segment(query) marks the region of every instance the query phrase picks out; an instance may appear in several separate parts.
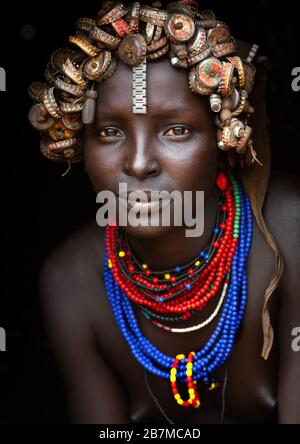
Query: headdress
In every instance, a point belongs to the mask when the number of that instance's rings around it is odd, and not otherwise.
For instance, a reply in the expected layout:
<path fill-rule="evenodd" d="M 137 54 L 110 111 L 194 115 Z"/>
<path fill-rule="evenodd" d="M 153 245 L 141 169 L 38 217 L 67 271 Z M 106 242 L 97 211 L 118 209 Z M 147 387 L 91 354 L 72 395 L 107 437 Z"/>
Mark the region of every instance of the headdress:
<path fill-rule="evenodd" d="M 217 128 L 217 143 L 219 148 L 227 152 L 230 166 L 234 165 L 238 154 L 240 166 L 250 165 L 255 161 L 261 165 L 253 148 L 252 131 L 249 120 L 254 110 L 248 99 L 252 89 L 256 70 L 252 62 L 259 46 L 253 45 L 246 59 L 239 56 L 237 43 L 226 24 L 218 20 L 212 11 L 198 11 L 197 3 L 192 0 L 183 0 L 170 3 L 162 10 L 156 1 L 155 6 L 141 5 L 136 1 L 127 6 L 120 2 L 106 1 L 95 19 L 81 18 L 77 21 L 75 34 L 69 37 L 70 46 L 57 49 L 52 55 L 45 72 L 46 83 L 35 82 L 30 85 L 29 94 L 35 102 L 29 113 L 29 121 L 42 134 L 41 151 L 49 160 L 75 163 L 82 160 L 82 126 L 93 123 L 98 96 L 97 84 L 111 77 L 120 61 L 132 67 L 133 73 L 133 113 L 147 113 L 147 63 L 167 55 L 175 69 L 187 69 L 189 86 L 194 93 L 208 96 Z"/>

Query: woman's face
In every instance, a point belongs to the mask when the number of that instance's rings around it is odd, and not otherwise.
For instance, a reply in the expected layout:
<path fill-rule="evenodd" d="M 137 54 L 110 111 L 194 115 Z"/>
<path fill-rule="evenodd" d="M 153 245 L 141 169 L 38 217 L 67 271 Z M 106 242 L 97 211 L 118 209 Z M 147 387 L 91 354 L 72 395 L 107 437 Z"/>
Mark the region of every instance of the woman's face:
<path fill-rule="evenodd" d="M 95 191 L 109 190 L 118 195 L 119 183 L 127 184 L 127 190 L 157 191 L 165 190 L 169 192 L 177 190 L 181 193 L 192 190 L 194 199 L 196 189 L 204 192 L 205 202 L 213 192 L 218 162 L 218 150 L 216 146 L 216 130 L 213 113 L 210 109 L 208 97 L 198 96 L 189 89 L 187 71 L 172 67 L 167 58 L 147 64 L 147 114 L 134 114 L 132 110 L 132 69 L 120 62 L 113 76 L 99 85 L 99 95 L 94 123 L 85 127 L 85 142 L 84 155 L 85 167 Z M 173 227 L 130 227 L 125 228 L 130 234 L 138 236 L 157 236 Z"/>

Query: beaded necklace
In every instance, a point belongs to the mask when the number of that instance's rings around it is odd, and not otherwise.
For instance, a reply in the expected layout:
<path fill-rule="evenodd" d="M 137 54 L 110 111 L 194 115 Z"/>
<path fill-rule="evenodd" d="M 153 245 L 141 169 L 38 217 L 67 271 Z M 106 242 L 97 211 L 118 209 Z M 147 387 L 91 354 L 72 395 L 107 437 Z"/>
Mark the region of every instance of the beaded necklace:
<path fill-rule="evenodd" d="M 178 267 L 162 272 L 151 272 L 146 263 L 137 268 L 137 262 L 129 248 L 125 248 L 124 240 L 117 227 L 107 226 L 106 230 L 104 276 L 106 291 L 117 323 L 134 356 L 146 370 L 170 381 L 174 398 L 179 405 L 186 407 L 191 406 L 198 408 L 200 403 L 196 382 L 201 381 L 210 391 L 217 387 L 214 376 L 215 371 L 227 361 L 235 340 L 236 335 L 245 311 L 247 296 L 247 280 L 246 267 L 251 245 L 253 225 L 250 201 L 241 184 L 232 174 L 218 173 L 216 184 L 222 192 L 224 201 L 220 202 L 221 218 L 217 217 L 218 239 L 210 243 L 210 248 L 199 254 L 199 258 L 179 270 Z M 215 330 L 206 344 L 198 352 L 190 351 L 187 356 L 180 352 L 175 358 L 164 354 L 141 333 L 133 308 L 133 304 L 148 310 L 147 314 L 151 319 L 151 314 L 170 315 L 187 319 L 196 310 L 202 310 L 210 299 L 214 297 L 220 288 L 223 288 L 222 310 Z M 187 384 L 189 399 L 183 400 L 178 391 L 177 382 Z M 180 271 L 178 281 L 176 274 Z"/>

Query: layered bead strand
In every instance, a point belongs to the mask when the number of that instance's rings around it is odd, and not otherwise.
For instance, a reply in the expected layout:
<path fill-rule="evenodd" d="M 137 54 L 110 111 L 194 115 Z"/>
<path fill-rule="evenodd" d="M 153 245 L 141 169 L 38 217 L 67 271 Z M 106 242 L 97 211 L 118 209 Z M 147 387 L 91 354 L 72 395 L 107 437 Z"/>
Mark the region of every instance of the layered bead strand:
<path fill-rule="evenodd" d="M 114 244 L 117 227 L 107 227 L 107 239 L 106 246 L 109 258 L 108 265 L 112 270 L 115 280 L 133 302 L 139 305 L 147 308 L 154 312 L 166 314 L 183 314 L 187 319 L 193 310 L 200 310 L 204 308 L 209 300 L 217 294 L 222 285 L 231 266 L 233 255 L 236 248 L 237 241 L 237 237 L 233 236 L 234 228 L 234 205 L 230 186 L 225 191 L 226 204 L 222 208 L 226 213 L 226 223 L 221 224 L 219 228 L 224 229 L 224 233 L 216 247 L 215 252 L 208 262 L 206 262 L 196 280 L 188 283 L 179 284 L 182 290 L 181 295 L 174 300 L 169 300 L 178 289 L 177 285 L 169 285 L 165 284 L 166 291 L 164 296 L 160 296 L 159 300 L 146 296 L 129 278 L 122 273 L 122 269 L 118 265 L 118 252 L 115 251 Z M 150 294 L 155 295 L 155 283 L 149 285 Z M 170 279 L 169 273 L 164 279 L 174 284 Z M 194 275 L 194 270 L 190 269 L 190 275 Z"/>
<path fill-rule="evenodd" d="M 251 208 L 249 198 L 238 180 L 230 175 L 230 184 L 226 190 L 228 207 L 228 217 L 231 222 L 223 235 L 227 237 L 223 249 L 226 253 L 225 257 L 219 252 L 218 260 L 214 257 L 208 266 L 215 260 L 214 267 L 218 265 L 216 278 L 220 286 L 222 277 L 226 276 L 228 287 L 220 316 L 216 327 L 207 343 L 193 355 L 193 381 L 200 380 L 206 384 L 208 388 L 212 388 L 214 383 L 214 373 L 217 368 L 222 366 L 227 360 L 235 341 L 236 335 L 244 314 L 247 298 L 247 280 L 246 267 L 251 245 L 253 225 Z M 171 370 L 174 366 L 174 358 L 163 353 L 146 338 L 141 332 L 133 308 L 133 301 L 140 303 L 141 295 L 130 286 L 124 283 L 120 274 L 114 269 L 117 265 L 111 250 L 113 232 L 108 226 L 107 230 L 104 272 L 104 277 L 107 294 L 117 323 L 134 356 L 147 371 L 169 380 Z M 187 382 L 186 367 L 188 363 L 188 358 L 182 358 L 176 364 L 176 382 Z M 192 309 L 187 300 L 182 300 L 179 311 L 175 300 L 173 306 L 169 301 L 158 306 L 162 308 L 167 303 L 169 312 L 178 313 L 185 309 Z M 212 267 L 204 269 L 205 277 L 201 282 L 208 280 L 213 269 Z M 200 298 L 204 294 L 197 290 L 198 299 L 193 298 L 193 306 L 198 307 Z M 149 301 L 149 308 L 157 308 L 154 301 Z M 188 403 L 196 408 L 200 403 Z M 230 199 L 230 192 L 232 188 L 233 199 Z M 192 387 L 196 392 L 196 384 Z M 218 267 L 222 267 L 221 274 Z M 210 287 L 206 286 L 206 290 Z"/>

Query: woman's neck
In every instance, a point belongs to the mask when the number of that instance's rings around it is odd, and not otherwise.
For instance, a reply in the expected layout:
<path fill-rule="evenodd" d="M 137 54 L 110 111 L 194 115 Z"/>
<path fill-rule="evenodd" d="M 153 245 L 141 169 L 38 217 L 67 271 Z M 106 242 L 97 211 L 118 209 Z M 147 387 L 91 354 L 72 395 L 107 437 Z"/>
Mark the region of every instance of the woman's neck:
<path fill-rule="evenodd" d="M 128 235 L 128 241 L 133 252 L 140 261 L 149 265 L 151 269 L 158 271 L 173 268 L 178 265 L 183 265 L 193 260 L 207 244 L 209 240 L 215 225 L 220 194 L 216 188 L 207 200 L 205 200 L 204 213 L 204 230 L 202 235 L 198 237 L 187 237 L 185 233 L 187 227 L 175 227 L 165 234 L 157 238 L 139 238 Z"/>

